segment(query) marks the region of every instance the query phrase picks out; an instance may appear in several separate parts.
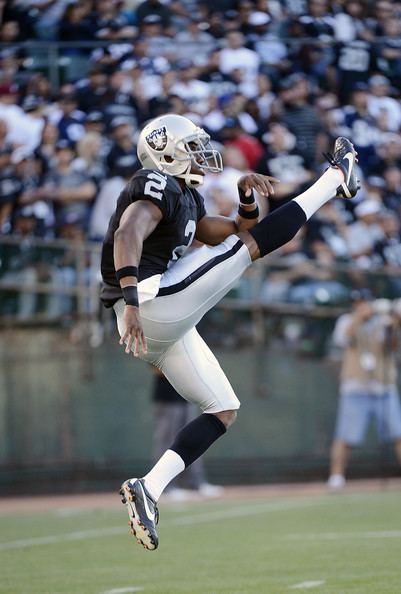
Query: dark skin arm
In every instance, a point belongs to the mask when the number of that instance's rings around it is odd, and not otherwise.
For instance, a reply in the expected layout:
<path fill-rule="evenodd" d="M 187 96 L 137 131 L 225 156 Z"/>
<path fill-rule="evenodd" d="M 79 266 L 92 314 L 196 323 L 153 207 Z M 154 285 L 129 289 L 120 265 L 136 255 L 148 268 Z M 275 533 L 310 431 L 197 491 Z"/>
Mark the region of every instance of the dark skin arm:
<path fill-rule="evenodd" d="M 126 266 L 135 266 L 139 268 L 139 263 L 141 258 L 143 243 L 156 227 L 162 218 L 162 214 L 159 208 L 149 201 L 139 200 L 129 206 L 122 215 L 119 227 L 114 236 L 114 261 L 116 270 Z M 120 340 L 120 345 L 125 345 L 125 352 L 129 354 L 134 344 L 134 356 L 138 356 L 141 348 L 144 353 L 148 351 L 140 319 L 139 308 L 131 305 L 126 305 L 124 311 L 125 331 Z M 120 284 L 121 288 L 138 285 L 136 277 L 131 276 L 121 279 Z"/>
<path fill-rule="evenodd" d="M 209 245 L 217 245 L 223 241 L 230 235 L 250 229 L 258 222 L 258 218 L 252 219 L 243 218 L 238 214 L 235 220 L 221 216 L 208 216 L 206 215 L 198 222 L 195 237 L 198 240 Z M 273 184 L 279 181 L 275 178 L 254 173 L 240 177 L 237 186 L 242 189 L 248 196 L 254 188 L 260 195 L 265 196 L 274 195 L 274 189 Z M 244 210 L 253 211 L 256 207 L 256 202 L 255 204 L 243 206 Z"/>

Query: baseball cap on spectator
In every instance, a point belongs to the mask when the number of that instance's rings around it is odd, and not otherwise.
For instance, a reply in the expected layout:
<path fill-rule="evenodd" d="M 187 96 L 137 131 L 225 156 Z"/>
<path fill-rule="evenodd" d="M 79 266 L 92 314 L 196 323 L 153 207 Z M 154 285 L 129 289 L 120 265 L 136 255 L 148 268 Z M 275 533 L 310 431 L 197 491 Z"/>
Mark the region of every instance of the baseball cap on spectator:
<path fill-rule="evenodd" d="M 279 85 L 279 89 L 280 91 L 284 90 L 288 90 L 293 87 L 300 82 L 304 80 L 305 80 L 305 75 L 299 72 L 290 75 L 280 81 Z"/>
<path fill-rule="evenodd" d="M 238 10 L 230 9 L 224 12 L 224 19 L 227 20 L 232 20 L 230 21 L 236 20 L 239 16 Z"/>
<path fill-rule="evenodd" d="M 379 176 L 375 175 L 371 175 L 373 176 L 368 176 L 366 180 L 369 186 L 373 188 L 381 188 L 385 187 L 385 182 L 383 178 Z"/>
<path fill-rule="evenodd" d="M 179 60 L 176 64 L 176 68 L 179 70 L 185 70 L 189 69 L 193 66 L 193 62 L 191 60 L 187 59 L 181 59 L 183 60 Z"/>
<path fill-rule="evenodd" d="M 386 77 L 382 75 L 378 74 L 371 77 L 370 77 L 368 82 L 370 87 L 371 86 L 380 86 L 378 85 L 390 86 L 390 80 Z"/>
<path fill-rule="evenodd" d="M 37 217 L 34 208 L 31 206 L 24 206 L 24 207 L 16 209 L 14 213 L 14 218 L 20 218 L 37 219 Z"/>
<path fill-rule="evenodd" d="M 225 94 L 218 97 L 218 107 L 221 109 L 225 109 L 223 108 L 230 104 L 234 97 L 234 95 L 232 94 Z"/>
<path fill-rule="evenodd" d="M 369 87 L 367 83 L 362 81 L 359 81 L 353 84 L 351 91 L 354 92 L 367 92 L 369 91 Z"/>
<path fill-rule="evenodd" d="M 124 116 L 118 116 L 113 119 L 110 124 L 110 129 L 113 130 L 120 126 L 128 125 L 132 123 L 132 119 Z"/>
<path fill-rule="evenodd" d="M 238 118 L 236 117 L 230 117 L 225 120 L 222 127 L 224 128 L 228 128 L 233 129 L 231 128 L 241 127 L 241 124 Z"/>
<path fill-rule="evenodd" d="M 261 11 L 258 11 L 251 13 L 248 19 L 248 24 L 254 27 L 257 27 L 262 26 L 268 24 L 271 20 L 270 16 L 266 13 Z"/>
<path fill-rule="evenodd" d="M 143 18 L 142 23 L 146 25 L 154 25 L 161 24 L 162 22 L 162 17 L 157 14 L 149 14 Z"/>
<path fill-rule="evenodd" d="M 104 118 L 104 117 L 101 111 L 93 111 L 88 113 L 85 119 L 85 122 L 102 122 Z"/>
<path fill-rule="evenodd" d="M 66 139 L 59 139 L 55 146 L 56 150 L 66 150 L 64 149 L 74 150 L 74 144 L 68 140 Z"/>
<path fill-rule="evenodd" d="M 133 70 L 135 68 L 140 67 L 138 61 L 132 58 L 128 58 L 130 59 L 124 60 L 121 64 L 121 70 L 125 71 L 129 70 Z"/>
<path fill-rule="evenodd" d="M 361 217 L 379 213 L 381 209 L 380 205 L 377 201 L 372 199 L 368 199 L 361 202 L 356 206 L 354 211 L 355 215 L 359 218 Z"/>
<path fill-rule="evenodd" d="M 40 107 L 44 105 L 43 99 L 39 97 L 37 97 L 33 95 L 29 95 L 27 96 L 26 96 L 22 104 L 22 108 L 25 112 L 29 112 L 34 111 Z"/>
<path fill-rule="evenodd" d="M 361 301 L 371 301 L 375 298 L 374 297 L 370 289 L 366 288 L 362 288 L 360 289 L 356 289 L 352 290 L 350 294 L 350 298 L 352 302 Z"/>

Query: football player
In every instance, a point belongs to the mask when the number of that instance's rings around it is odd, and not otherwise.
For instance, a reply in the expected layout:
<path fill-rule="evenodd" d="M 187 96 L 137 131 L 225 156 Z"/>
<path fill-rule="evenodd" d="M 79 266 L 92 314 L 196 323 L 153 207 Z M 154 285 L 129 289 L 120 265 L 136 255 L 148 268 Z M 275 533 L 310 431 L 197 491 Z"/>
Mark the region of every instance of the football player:
<path fill-rule="evenodd" d="M 312 214 L 333 196 L 349 198 L 356 194 L 358 186 L 355 170 L 356 153 L 350 141 L 341 137 L 336 140 L 329 167 L 309 189 L 258 222 L 259 211 L 252 190 L 263 196 L 273 195 L 276 179 L 254 173 L 242 176 L 238 181 L 239 207 L 236 219 L 207 215 L 198 188 L 202 183 L 205 172 L 222 172 L 221 154 L 211 146 L 209 134 L 185 117 L 169 114 L 155 119 L 144 127 L 139 137 L 137 151 L 142 167 L 132 178 L 121 193 L 103 245 L 101 269 L 103 280 L 101 298 L 106 307 L 113 307 L 116 314 L 121 344 L 126 351 L 158 367 L 177 391 L 186 399 L 197 404 L 203 412 L 179 432 L 171 446 L 144 477 L 127 479 L 121 486 L 122 499 L 127 506 L 132 533 L 146 549 L 153 550 L 159 545 L 156 527 L 158 519 L 157 501 L 168 483 L 209 448 L 235 420 L 240 403 L 215 357 L 197 332 L 196 327 L 202 316 L 227 294 L 250 264 L 288 242 Z M 206 245 L 198 249 L 187 252 L 194 238 Z"/>

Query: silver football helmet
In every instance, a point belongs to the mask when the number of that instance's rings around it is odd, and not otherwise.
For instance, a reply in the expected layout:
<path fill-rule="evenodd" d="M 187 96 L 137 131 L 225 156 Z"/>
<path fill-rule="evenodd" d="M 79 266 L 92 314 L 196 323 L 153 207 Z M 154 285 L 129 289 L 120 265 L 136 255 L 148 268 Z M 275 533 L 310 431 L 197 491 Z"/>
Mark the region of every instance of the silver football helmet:
<path fill-rule="evenodd" d="M 193 162 L 202 170 L 215 173 L 223 171 L 222 160 L 219 151 L 213 149 L 210 143 L 210 136 L 201 128 L 195 125 L 192 121 L 185 117 L 173 114 L 167 114 L 154 119 L 145 126 L 140 134 L 137 147 L 138 158 L 144 168 L 157 169 L 164 173 L 183 179 L 188 186 L 193 187 L 203 184 L 203 175 L 190 172 Z"/>

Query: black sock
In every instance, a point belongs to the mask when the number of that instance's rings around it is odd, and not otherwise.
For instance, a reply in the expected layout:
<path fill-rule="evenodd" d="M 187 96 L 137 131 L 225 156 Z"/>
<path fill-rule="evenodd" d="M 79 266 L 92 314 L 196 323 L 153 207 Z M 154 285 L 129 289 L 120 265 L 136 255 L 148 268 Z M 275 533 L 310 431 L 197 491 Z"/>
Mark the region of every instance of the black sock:
<path fill-rule="evenodd" d="M 184 462 L 186 467 L 193 463 L 199 457 L 220 437 L 226 432 L 226 428 L 223 422 L 218 417 L 213 414 L 204 413 L 186 425 L 177 435 L 173 444 L 169 449 L 173 450 L 181 457 Z"/>
<path fill-rule="evenodd" d="M 253 237 L 257 244 L 262 257 L 275 250 L 291 240 L 306 221 L 306 214 L 296 201 L 290 201 L 268 215 L 248 231 Z"/>

